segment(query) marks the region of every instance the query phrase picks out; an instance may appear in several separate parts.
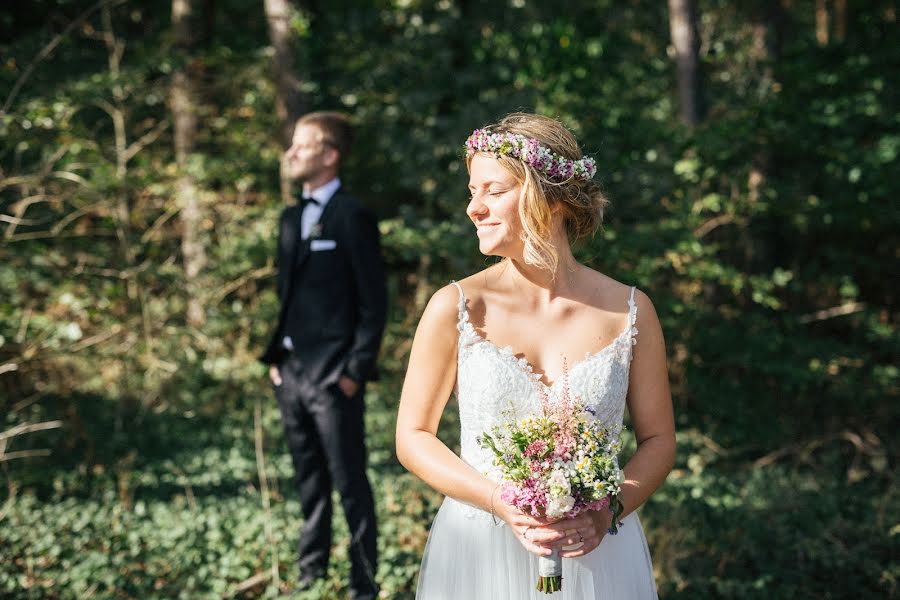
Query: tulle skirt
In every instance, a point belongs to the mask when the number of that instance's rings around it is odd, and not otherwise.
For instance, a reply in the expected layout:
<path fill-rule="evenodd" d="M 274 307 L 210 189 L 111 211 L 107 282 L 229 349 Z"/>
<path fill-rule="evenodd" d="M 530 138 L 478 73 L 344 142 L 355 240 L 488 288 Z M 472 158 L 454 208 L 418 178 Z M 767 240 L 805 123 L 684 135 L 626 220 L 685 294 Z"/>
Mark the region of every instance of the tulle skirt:
<path fill-rule="evenodd" d="M 494 526 L 488 515 L 447 498 L 442 505 L 433 523 L 421 565 L 416 600 L 641 600 L 658 598 L 648 548 L 637 514 L 633 513 L 626 517 L 617 535 L 607 535 L 597 549 L 580 558 L 563 559 L 562 591 L 549 595 L 537 591 L 538 557 L 526 551 L 505 524 Z"/>

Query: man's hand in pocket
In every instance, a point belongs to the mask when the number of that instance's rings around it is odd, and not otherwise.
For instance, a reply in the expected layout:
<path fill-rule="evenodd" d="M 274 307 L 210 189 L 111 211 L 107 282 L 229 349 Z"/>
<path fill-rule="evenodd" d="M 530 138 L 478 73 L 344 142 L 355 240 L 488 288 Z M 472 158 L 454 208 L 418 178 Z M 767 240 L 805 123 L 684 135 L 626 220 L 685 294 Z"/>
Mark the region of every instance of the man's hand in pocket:
<path fill-rule="evenodd" d="M 272 382 L 276 386 L 280 386 L 283 381 L 279 371 L 278 366 L 272 365 L 269 370 L 269 376 Z"/>
<path fill-rule="evenodd" d="M 338 382 L 338 386 L 344 395 L 350 398 L 354 396 L 358 391 L 359 389 L 359 384 L 352 379 L 344 375 L 342 375 Z"/>

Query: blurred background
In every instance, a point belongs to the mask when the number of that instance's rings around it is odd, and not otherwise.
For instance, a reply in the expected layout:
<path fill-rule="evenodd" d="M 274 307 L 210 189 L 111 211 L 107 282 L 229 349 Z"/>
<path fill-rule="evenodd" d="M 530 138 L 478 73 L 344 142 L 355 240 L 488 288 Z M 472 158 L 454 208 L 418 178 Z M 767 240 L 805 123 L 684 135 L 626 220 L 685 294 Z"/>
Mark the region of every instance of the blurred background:
<path fill-rule="evenodd" d="M 678 462 L 666 485 L 641 509 L 662 598 L 888 598 L 898 596 L 900 508 L 896 478 L 900 337 L 897 333 L 900 236 L 900 51 L 896 0 L 673 0 L 441 1 L 34 0 L 6 4 L 0 13 L 0 592 L 3 598 L 273 598 L 296 581 L 294 550 L 300 515 L 278 413 L 259 356 L 277 316 L 273 260 L 277 218 L 289 194 L 278 173 L 292 119 L 309 110 L 338 108 L 354 115 L 358 137 L 343 180 L 378 213 L 390 278 L 390 318 L 382 353 L 383 380 L 368 388 L 369 465 L 378 504 L 384 598 L 411 598 L 428 528 L 441 498 L 403 470 L 394 457 L 393 426 L 405 364 L 417 318 L 434 289 L 486 266 L 464 212 L 467 196 L 462 144 L 471 130 L 518 109 L 561 118 L 598 162 L 598 175 L 613 203 L 604 228 L 577 251 L 584 263 L 646 291 L 655 302 L 667 339 L 678 430 Z M 337 514 L 338 543 L 329 578 L 309 598 L 342 598 L 346 593 L 346 524 Z M 439 435 L 457 447 L 455 406 L 451 401 Z"/>

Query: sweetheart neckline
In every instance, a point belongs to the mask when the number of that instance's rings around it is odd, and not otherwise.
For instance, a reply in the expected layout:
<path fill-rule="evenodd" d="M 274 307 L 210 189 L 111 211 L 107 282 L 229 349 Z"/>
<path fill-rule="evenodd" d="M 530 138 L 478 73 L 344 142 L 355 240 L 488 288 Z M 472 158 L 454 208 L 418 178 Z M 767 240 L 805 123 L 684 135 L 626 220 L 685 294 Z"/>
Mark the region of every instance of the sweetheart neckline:
<path fill-rule="evenodd" d="M 509 356 L 524 373 L 533 377 L 538 385 L 547 393 L 551 392 L 559 382 L 567 378 L 560 374 L 548 385 L 542 379 L 546 375 L 546 371 L 542 374 L 536 373 L 533 364 L 525 357 L 524 353 L 514 353 L 511 345 L 501 346 L 478 333 L 468 319 L 468 315 L 466 313 L 462 321 L 464 326 L 478 341 L 491 347 L 504 356 Z M 598 350 L 587 352 L 584 357 L 567 368 L 570 374 L 577 368 L 597 357 L 616 345 L 622 337 L 631 332 L 634 327 L 629 318 L 624 329 L 612 340 Z"/>

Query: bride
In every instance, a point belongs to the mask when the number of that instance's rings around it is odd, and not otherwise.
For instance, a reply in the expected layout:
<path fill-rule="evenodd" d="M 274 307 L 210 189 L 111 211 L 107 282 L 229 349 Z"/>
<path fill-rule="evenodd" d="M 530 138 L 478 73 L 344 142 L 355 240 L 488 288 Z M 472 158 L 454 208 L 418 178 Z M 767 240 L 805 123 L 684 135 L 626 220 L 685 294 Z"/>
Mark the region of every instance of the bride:
<path fill-rule="evenodd" d="M 470 198 L 466 211 L 475 226 L 481 253 L 504 258 L 501 262 L 436 292 L 423 313 L 415 336 L 401 398 L 396 433 L 398 457 L 404 466 L 446 497 L 433 524 L 420 570 L 417 597 L 427 600 L 519 600 L 543 597 L 535 588 L 538 558 L 558 551 L 563 558 L 563 590 L 554 596 L 559 600 L 657 598 L 651 561 L 636 510 L 661 485 L 674 463 L 675 439 L 663 336 L 652 303 L 645 294 L 575 261 L 570 242 L 594 232 L 599 226 L 606 201 L 593 179 L 595 162 L 583 156 L 573 135 L 555 119 L 518 112 L 487 128 L 476 130 L 466 143 Z M 542 395 L 553 401 L 566 385 L 609 427 L 617 431 L 627 404 L 638 449 L 624 468 L 622 524 L 617 535 L 609 535 L 610 510 L 584 511 L 575 517 L 552 521 L 528 515 L 501 500 L 492 453 L 478 445 L 477 438 L 496 424 L 540 411 Z M 461 454 L 457 456 L 435 436 L 450 393 L 457 396 L 461 426 Z"/>

